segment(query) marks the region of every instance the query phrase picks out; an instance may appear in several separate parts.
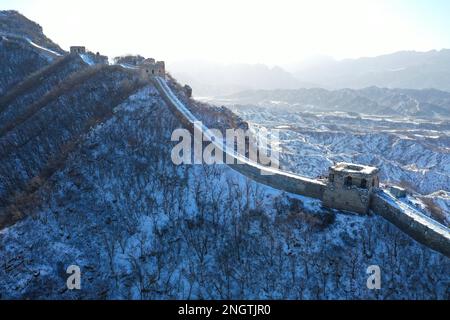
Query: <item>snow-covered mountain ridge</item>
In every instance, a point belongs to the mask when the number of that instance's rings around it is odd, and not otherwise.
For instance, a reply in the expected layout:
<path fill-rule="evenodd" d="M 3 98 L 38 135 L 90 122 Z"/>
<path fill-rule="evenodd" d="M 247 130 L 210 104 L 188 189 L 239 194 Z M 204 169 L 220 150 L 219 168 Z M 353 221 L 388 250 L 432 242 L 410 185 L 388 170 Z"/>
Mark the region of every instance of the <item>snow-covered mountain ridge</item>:
<path fill-rule="evenodd" d="M 247 104 L 278 107 L 283 106 L 296 107 L 299 111 L 326 112 L 334 111 L 385 116 L 392 116 L 429 118 L 433 119 L 450 118 L 450 93 L 433 89 L 414 90 L 410 89 L 393 89 L 374 87 L 370 87 L 357 90 L 353 89 L 327 90 L 319 88 L 287 90 L 255 90 L 245 91 L 213 100 L 229 104 Z"/>
<path fill-rule="evenodd" d="M 9 90 L 8 106 L 0 110 L 3 132 L 0 138 L 2 153 L 2 215 L 12 217 L 14 222 L 0 232 L 0 298 L 61 299 L 315 299 L 391 299 L 402 298 L 425 299 L 446 299 L 450 297 L 449 259 L 418 244 L 378 216 L 361 217 L 323 208 L 320 201 L 284 193 L 254 182 L 222 165 L 175 166 L 170 159 L 171 133 L 182 126 L 152 84 L 143 81 L 132 72 L 119 66 L 88 66 L 76 59 L 49 71 L 44 81 L 25 90 Z M 225 108 L 217 108 L 188 99 L 179 84 L 169 77 L 170 87 L 200 120 L 213 128 L 220 122 L 223 126 L 246 127 L 246 122 Z M 371 291 L 366 288 L 367 266 L 377 264 L 383 271 L 383 291 Z M 74 264 L 80 265 L 82 272 L 82 291 L 67 291 L 66 268 Z"/>
<path fill-rule="evenodd" d="M 282 149 L 280 156 L 283 169 L 313 178 L 326 175 L 330 165 L 337 162 L 365 163 L 381 168 L 381 178 L 385 183 L 401 185 L 424 196 L 425 201 L 431 200 L 430 205 L 434 202 L 440 204 L 440 221 L 448 224 L 450 220 L 450 212 L 448 208 L 448 195 L 450 188 L 450 143 L 450 122 L 446 120 L 435 121 L 413 118 L 380 117 L 364 115 L 350 115 L 346 113 L 330 112 L 315 113 L 298 111 L 296 107 L 279 106 L 275 108 L 271 106 L 229 105 L 231 109 L 249 123 L 252 130 L 258 132 L 260 127 L 279 129 Z"/>

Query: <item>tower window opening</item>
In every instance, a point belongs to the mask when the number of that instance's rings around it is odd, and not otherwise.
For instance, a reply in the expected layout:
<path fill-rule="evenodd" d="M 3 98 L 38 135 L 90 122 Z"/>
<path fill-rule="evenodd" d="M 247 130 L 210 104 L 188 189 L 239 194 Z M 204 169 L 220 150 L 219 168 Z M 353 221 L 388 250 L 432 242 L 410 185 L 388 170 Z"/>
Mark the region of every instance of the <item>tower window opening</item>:
<path fill-rule="evenodd" d="M 362 179 L 361 182 L 361 188 L 366 189 L 367 187 L 367 180 L 366 179 Z"/>
<path fill-rule="evenodd" d="M 351 186 L 352 184 L 352 178 L 353 177 L 349 176 L 345 178 L 344 183 L 345 186 Z"/>

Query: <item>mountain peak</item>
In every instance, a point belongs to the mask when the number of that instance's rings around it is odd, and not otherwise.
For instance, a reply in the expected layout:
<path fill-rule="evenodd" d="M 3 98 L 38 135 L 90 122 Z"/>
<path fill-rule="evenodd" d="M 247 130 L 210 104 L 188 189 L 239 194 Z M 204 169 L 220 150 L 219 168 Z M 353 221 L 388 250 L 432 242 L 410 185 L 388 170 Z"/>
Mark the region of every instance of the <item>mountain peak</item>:
<path fill-rule="evenodd" d="M 64 52 L 58 45 L 48 38 L 44 34 L 42 26 L 29 19 L 23 15 L 19 12 L 14 10 L 5 10 L 0 12 L 0 35 L 12 36 L 16 36 L 26 38 L 41 46 L 42 46 L 60 53 Z"/>

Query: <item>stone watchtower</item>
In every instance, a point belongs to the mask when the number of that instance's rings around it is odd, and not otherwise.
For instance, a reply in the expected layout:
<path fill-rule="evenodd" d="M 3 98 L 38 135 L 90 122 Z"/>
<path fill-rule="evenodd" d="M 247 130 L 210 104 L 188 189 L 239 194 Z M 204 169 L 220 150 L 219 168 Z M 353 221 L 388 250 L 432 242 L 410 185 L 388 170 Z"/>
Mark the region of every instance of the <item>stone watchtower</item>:
<path fill-rule="evenodd" d="M 70 53 L 73 54 L 85 54 L 86 52 L 86 48 L 83 46 L 71 46 L 70 49 Z"/>
<path fill-rule="evenodd" d="M 355 212 L 363 214 L 367 214 L 369 210 L 371 196 L 375 188 L 379 188 L 379 176 L 378 178 L 379 169 L 374 167 L 345 163 L 339 163 L 329 169 L 329 174 L 328 183 L 323 196 L 323 204 L 327 207 L 342 210 Z"/>
<path fill-rule="evenodd" d="M 144 76 L 148 77 L 149 76 L 159 76 L 165 78 L 165 72 L 166 74 L 165 67 L 165 62 L 163 61 L 155 61 L 155 59 L 151 58 L 145 60 L 140 64 L 140 68 L 143 75 Z"/>

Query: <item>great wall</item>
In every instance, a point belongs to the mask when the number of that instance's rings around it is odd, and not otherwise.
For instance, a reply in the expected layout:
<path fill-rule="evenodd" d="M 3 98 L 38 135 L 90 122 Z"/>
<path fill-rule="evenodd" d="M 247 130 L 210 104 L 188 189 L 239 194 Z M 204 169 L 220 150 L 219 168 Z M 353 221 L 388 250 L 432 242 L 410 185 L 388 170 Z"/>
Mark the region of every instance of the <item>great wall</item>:
<path fill-rule="evenodd" d="M 138 72 L 155 86 L 172 112 L 185 127 L 200 130 L 220 150 L 234 159 L 235 164 L 229 165 L 232 169 L 255 181 L 276 189 L 321 200 L 325 207 L 363 214 L 373 213 L 381 216 L 418 242 L 450 258 L 450 229 L 422 213 L 402 200 L 405 191 L 395 187 L 388 190 L 381 188 L 377 168 L 353 164 L 341 163 L 331 168 L 327 179 L 317 180 L 304 177 L 295 174 L 272 168 L 263 166 L 229 149 L 210 137 L 208 128 L 201 124 L 188 108 L 183 104 L 167 83 L 166 79 L 165 62 L 152 59 L 146 59 L 138 66 L 121 64 L 122 67 L 134 70 Z M 36 48 L 55 57 L 61 55 L 50 50 L 37 45 L 28 39 L 24 39 Z M 71 47 L 70 54 L 83 56 L 87 53 L 84 47 Z M 107 58 L 96 53 L 93 63 L 107 63 Z M 17 35 L 5 34 L 1 36 L 15 36 Z"/>
<path fill-rule="evenodd" d="M 363 214 L 371 212 L 381 216 L 418 242 L 450 258 L 450 229 L 429 217 L 402 201 L 402 190 L 398 188 L 387 190 L 381 188 L 377 168 L 352 164 L 342 163 L 330 168 L 330 174 L 326 181 L 311 179 L 269 167 L 265 167 L 238 154 L 233 150 L 229 150 L 216 140 L 209 137 L 210 141 L 215 144 L 216 148 L 222 151 L 235 160 L 235 164 L 229 165 L 234 170 L 255 181 L 276 189 L 321 200 L 326 207 Z M 169 86 L 164 78 L 160 76 L 150 76 L 150 80 L 156 87 L 170 109 L 183 125 L 191 129 L 195 127 L 207 136 L 209 130 L 203 124 L 200 128 L 198 120 L 178 98 Z M 400 190 L 400 195 L 396 192 Z"/>

